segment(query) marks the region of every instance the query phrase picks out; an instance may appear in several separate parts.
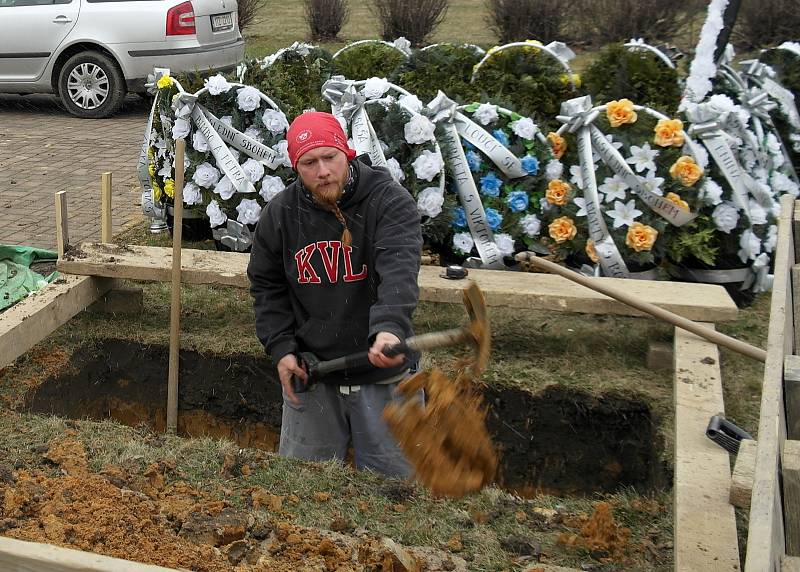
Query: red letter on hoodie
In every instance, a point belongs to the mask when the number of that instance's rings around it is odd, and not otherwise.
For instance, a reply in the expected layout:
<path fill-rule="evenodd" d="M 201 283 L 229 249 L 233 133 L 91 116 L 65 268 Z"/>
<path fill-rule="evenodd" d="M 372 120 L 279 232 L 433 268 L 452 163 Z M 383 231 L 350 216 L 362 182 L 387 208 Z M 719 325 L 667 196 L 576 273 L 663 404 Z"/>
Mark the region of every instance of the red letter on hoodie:
<path fill-rule="evenodd" d="M 353 282 L 363 280 L 366 278 L 368 273 L 367 266 L 364 264 L 359 274 L 353 274 L 351 257 L 352 247 L 350 246 L 343 246 L 342 248 L 344 256 L 345 272 L 343 279 L 346 282 Z"/>
<path fill-rule="evenodd" d="M 338 280 L 338 271 L 339 253 L 341 246 L 341 241 L 318 241 L 316 244 L 317 250 L 320 252 L 326 273 L 330 283 L 336 283 Z M 330 255 L 328 251 L 329 246 L 333 251 Z"/>
<path fill-rule="evenodd" d="M 311 283 L 316 284 L 321 283 L 321 280 L 314 270 L 310 262 L 311 257 L 316 249 L 316 243 L 311 243 L 302 249 L 296 252 L 295 256 L 298 273 L 298 283 L 303 284 Z"/>

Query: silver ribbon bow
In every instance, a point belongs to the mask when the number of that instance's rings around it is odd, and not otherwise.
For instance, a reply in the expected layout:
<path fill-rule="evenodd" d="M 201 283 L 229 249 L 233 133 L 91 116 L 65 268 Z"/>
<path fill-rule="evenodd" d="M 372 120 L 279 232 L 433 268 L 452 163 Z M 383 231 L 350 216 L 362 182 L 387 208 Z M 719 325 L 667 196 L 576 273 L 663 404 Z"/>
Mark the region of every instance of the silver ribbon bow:
<path fill-rule="evenodd" d="M 359 155 L 367 152 L 373 166 L 386 166 L 387 162 L 382 150 L 379 140 L 365 108 L 367 100 L 363 94 L 357 91 L 355 83 L 340 76 L 335 76 L 323 84 L 322 91 L 323 97 L 331 103 L 333 114 L 342 118 L 350 124 L 351 136 L 356 151 Z"/>
<path fill-rule="evenodd" d="M 560 114 L 556 116 L 556 119 L 567 126 L 567 131 L 571 133 L 577 133 L 581 128 L 590 126 L 597 118 L 600 112 L 593 108 L 591 97 L 587 95 L 562 102 L 561 107 Z"/>
<path fill-rule="evenodd" d="M 227 247 L 236 252 L 246 252 L 252 245 L 253 234 L 247 225 L 228 218 L 225 227 L 217 227 L 212 230 L 213 237 Z"/>

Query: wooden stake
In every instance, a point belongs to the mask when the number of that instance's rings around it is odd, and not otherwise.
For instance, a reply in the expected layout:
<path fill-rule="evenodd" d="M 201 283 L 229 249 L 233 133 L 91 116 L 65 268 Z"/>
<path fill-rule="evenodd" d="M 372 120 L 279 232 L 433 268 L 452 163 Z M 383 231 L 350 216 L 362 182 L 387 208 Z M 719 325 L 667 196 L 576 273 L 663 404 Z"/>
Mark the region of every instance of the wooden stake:
<path fill-rule="evenodd" d="M 599 283 L 597 281 L 538 256 L 530 252 L 523 252 L 516 255 L 516 260 L 525 261 L 544 270 L 561 276 L 631 306 L 656 318 L 665 321 L 714 343 L 732 350 L 762 362 L 766 362 L 766 351 L 741 341 L 705 327 L 700 324 L 621 291 Z"/>
<path fill-rule="evenodd" d="M 113 234 L 112 217 L 111 205 L 112 197 L 112 172 L 105 172 L 101 174 L 101 242 L 106 244 L 111 243 Z"/>
<path fill-rule="evenodd" d="M 68 221 L 67 202 L 66 191 L 57 191 L 55 195 L 56 223 L 56 237 L 58 257 L 64 259 L 65 250 L 69 248 Z"/>
<path fill-rule="evenodd" d="M 177 429 L 178 392 L 180 333 L 181 277 L 181 251 L 183 199 L 185 139 L 177 139 L 176 144 L 176 171 L 173 204 L 173 244 L 171 298 L 169 368 L 168 385 L 167 422 L 167 431 L 174 434 Z"/>

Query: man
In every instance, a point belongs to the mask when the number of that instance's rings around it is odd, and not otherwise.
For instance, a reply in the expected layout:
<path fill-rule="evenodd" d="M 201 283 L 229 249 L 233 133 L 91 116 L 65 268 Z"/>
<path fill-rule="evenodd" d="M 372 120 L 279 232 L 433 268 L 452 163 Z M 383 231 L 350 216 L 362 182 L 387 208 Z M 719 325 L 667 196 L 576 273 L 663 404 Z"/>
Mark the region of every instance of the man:
<path fill-rule="evenodd" d="M 299 178 L 267 204 L 256 228 L 248 271 L 254 303 L 257 335 L 276 364 L 284 398 L 279 454 L 309 460 L 344 459 L 352 442 L 355 466 L 395 476 L 409 476 L 411 469 L 381 417 L 384 406 L 392 399 L 395 385 L 406 376 L 410 366 L 408 355 L 389 357 L 381 353 L 384 346 L 391 346 L 412 335 L 411 318 L 418 301 L 417 279 L 422 242 L 418 210 L 411 195 L 393 180 L 387 169 L 371 167 L 366 157 L 356 158 L 337 119 L 328 113 L 308 112 L 297 117 L 287 131 L 288 155 Z M 298 357 L 299 352 L 310 352 L 323 361 L 368 349 L 369 363 L 349 371 L 336 372 L 310 383 Z M 306 391 L 295 393 L 292 388 L 293 375 L 304 382 Z"/>

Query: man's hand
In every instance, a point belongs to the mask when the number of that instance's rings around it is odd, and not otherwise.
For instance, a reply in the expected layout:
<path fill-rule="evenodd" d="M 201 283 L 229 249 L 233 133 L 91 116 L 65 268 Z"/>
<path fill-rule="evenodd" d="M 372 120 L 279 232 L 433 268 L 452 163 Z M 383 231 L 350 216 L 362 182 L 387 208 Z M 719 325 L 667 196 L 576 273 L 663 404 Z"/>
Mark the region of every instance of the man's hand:
<path fill-rule="evenodd" d="M 369 350 L 369 360 L 373 366 L 381 368 L 387 368 L 397 366 L 403 363 L 405 356 L 401 354 L 391 357 L 385 355 L 381 352 L 385 346 L 393 346 L 401 343 L 401 340 L 394 334 L 387 332 L 379 332 L 377 335 L 373 344 Z"/>
<path fill-rule="evenodd" d="M 277 369 L 280 381 L 284 392 L 291 402 L 298 406 L 301 403 L 293 391 L 292 381 L 292 377 L 296 376 L 302 380 L 304 384 L 308 384 L 308 377 L 306 372 L 299 364 L 295 355 L 290 353 L 283 356 L 277 365 Z"/>

